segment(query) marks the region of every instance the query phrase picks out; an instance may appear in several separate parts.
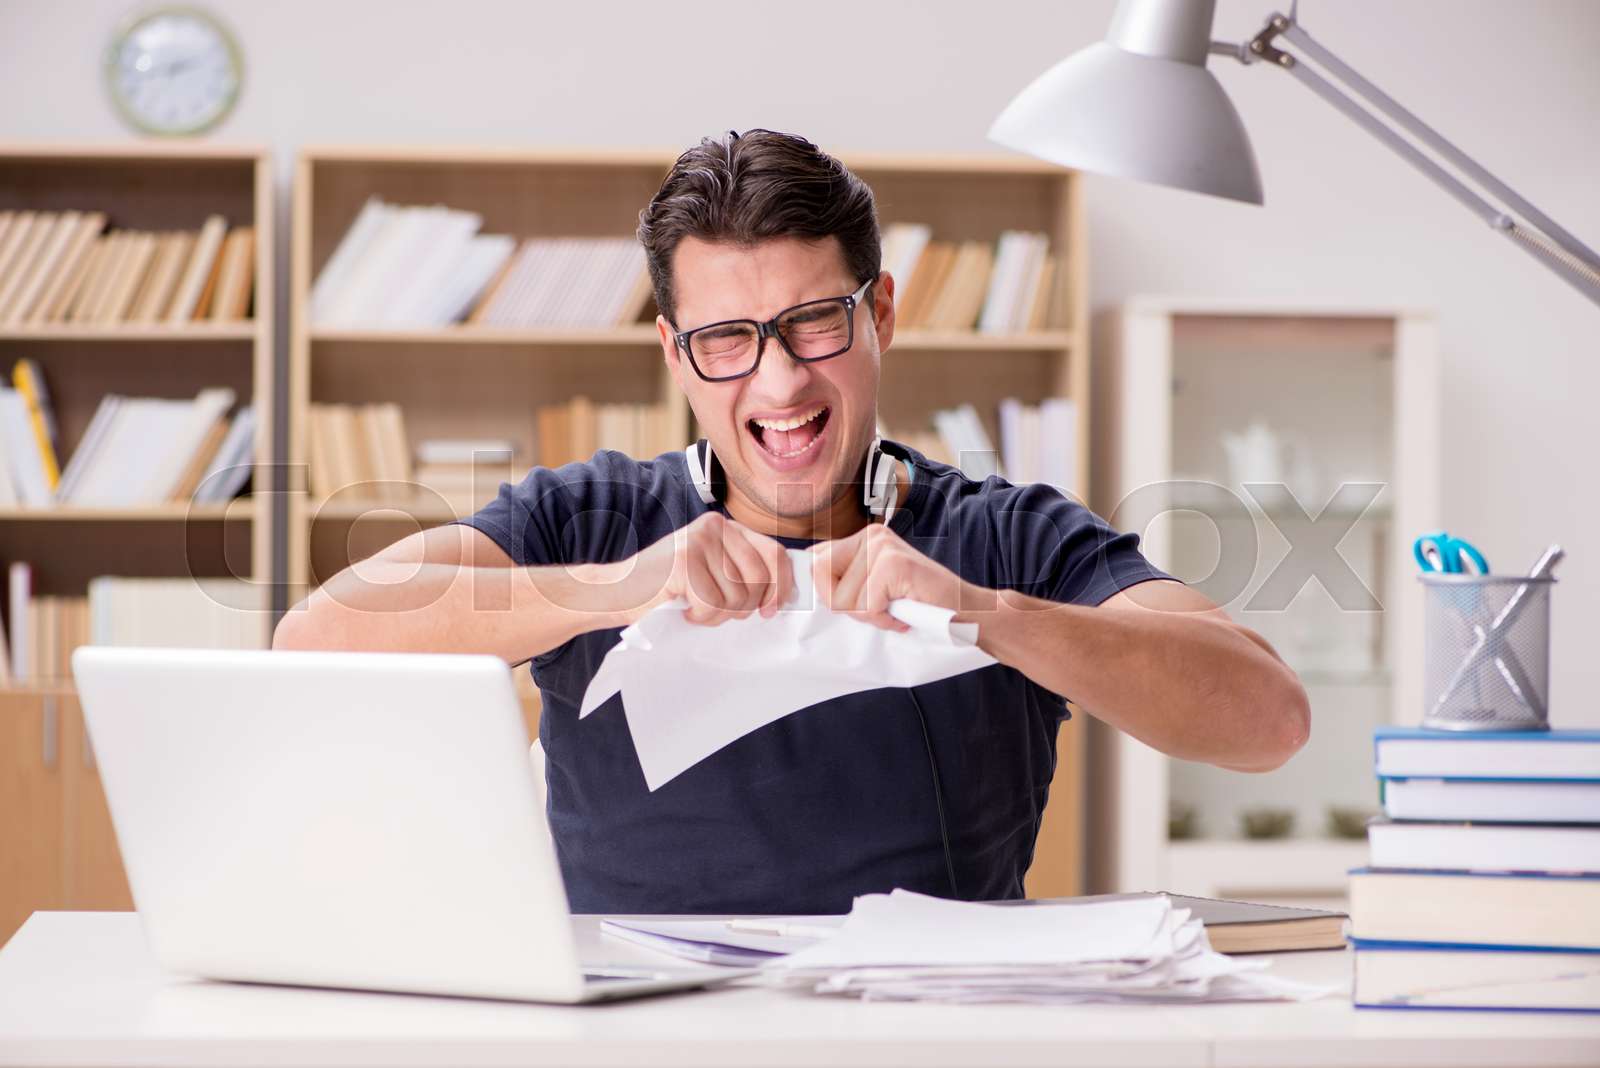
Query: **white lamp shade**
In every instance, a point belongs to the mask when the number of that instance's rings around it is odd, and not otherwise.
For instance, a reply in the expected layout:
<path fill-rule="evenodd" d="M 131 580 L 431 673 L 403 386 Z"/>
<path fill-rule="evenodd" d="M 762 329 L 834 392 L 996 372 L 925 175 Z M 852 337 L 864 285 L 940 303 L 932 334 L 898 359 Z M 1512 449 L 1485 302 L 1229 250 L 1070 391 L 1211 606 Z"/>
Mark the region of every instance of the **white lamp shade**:
<path fill-rule="evenodd" d="M 1164 185 L 1256 204 L 1264 199 L 1255 156 L 1240 117 L 1216 79 L 1203 65 L 1126 51 L 1106 42 L 1098 42 L 1061 61 L 1018 94 L 993 123 L 987 135 L 1002 145 L 1073 169 Z"/>

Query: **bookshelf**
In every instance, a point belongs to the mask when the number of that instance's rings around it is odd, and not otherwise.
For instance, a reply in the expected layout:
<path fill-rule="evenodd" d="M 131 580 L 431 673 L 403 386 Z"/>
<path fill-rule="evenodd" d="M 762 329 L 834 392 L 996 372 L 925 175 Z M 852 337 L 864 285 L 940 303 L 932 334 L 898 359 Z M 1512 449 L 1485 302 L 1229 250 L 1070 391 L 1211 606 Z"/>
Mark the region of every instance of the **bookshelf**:
<path fill-rule="evenodd" d="M 0 144 L 0 212 L 104 211 L 109 230 L 196 231 L 209 214 L 223 215 L 231 226 L 254 226 L 257 238 L 252 255 L 255 308 L 266 312 L 241 321 L 152 323 L 12 322 L 0 328 L 0 369 L 9 381 L 12 366 L 22 357 L 36 361 L 48 386 L 58 427 L 57 450 L 64 463 L 81 442 L 101 400 L 107 394 L 187 400 L 206 387 L 226 386 L 259 413 L 251 495 L 216 504 L 161 503 L 144 506 L 20 506 L 0 508 L 0 562 L 28 562 L 35 596 L 81 598 L 95 576 L 234 576 L 270 581 L 272 553 L 271 494 L 274 410 L 272 180 L 265 149 L 207 144 L 142 142 L 123 144 Z M 46 678 L 0 691 L 0 942 L 35 908 L 129 908 L 131 904 L 88 740 L 70 678 Z"/>
<path fill-rule="evenodd" d="M 291 603 L 340 569 L 415 530 L 450 520 L 456 512 L 437 497 L 378 501 L 340 492 L 313 501 L 307 491 L 311 404 L 398 403 L 412 444 L 429 437 L 509 439 L 517 445 L 519 472 L 536 456 L 537 407 L 585 396 L 597 403 L 664 404 L 676 429 L 673 442 L 692 440 L 691 412 L 662 363 L 651 309 L 635 323 L 606 327 L 503 328 L 472 324 L 420 329 L 316 326 L 310 316 L 312 285 L 370 196 L 399 205 L 444 205 L 482 215 L 481 233 L 536 237 L 616 238 L 630 235 L 676 152 L 441 147 L 325 146 L 304 148 L 296 162 L 290 264 L 288 576 Z M 884 358 L 879 414 L 890 433 L 931 430 L 933 412 L 965 402 L 973 403 L 997 443 L 999 400 L 1067 396 L 1077 401 L 1077 495 L 1088 497 L 1087 255 L 1080 186 L 1076 175 L 1035 161 L 992 156 L 841 154 L 841 158 L 874 188 L 883 226 L 899 222 L 926 223 L 940 241 L 994 241 L 1007 228 L 1046 233 L 1058 260 L 1044 329 L 992 335 L 970 330 L 904 330 Z M 1077 716 L 1063 734 L 1060 767 L 1029 887 L 1034 894 L 1070 894 L 1081 888 L 1082 721 Z"/>

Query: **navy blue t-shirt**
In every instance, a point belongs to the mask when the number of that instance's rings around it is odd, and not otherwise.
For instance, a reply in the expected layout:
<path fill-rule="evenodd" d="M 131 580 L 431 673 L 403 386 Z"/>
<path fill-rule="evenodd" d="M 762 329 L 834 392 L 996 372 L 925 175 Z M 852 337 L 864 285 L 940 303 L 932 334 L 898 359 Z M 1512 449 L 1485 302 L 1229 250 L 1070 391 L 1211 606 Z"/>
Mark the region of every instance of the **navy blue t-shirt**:
<path fill-rule="evenodd" d="M 532 672 L 543 698 L 540 734 L 547 761 L 549 817 L 572 909 L 580 913 L 847 913 L 855 895 L 900 887 L 945 897 L 951 893 L 928 753 L 929 741 L 940 779 L 958 894 L 973 901 L 1021 897 L 1055 765 L 1055 742 L 1066 701 L 1000 663 L 914 689 L 927 719 L 928 742 L 908 690 L 887 688 L 849 695 L 801 710 L 742 737 L 651 793 L 646 788 L 618 694 L 580 723 L 577 713 L 587 685 L 620 631 L 589 631 L 532 660 Z M 1167 577 L 1142 558 L 1134 534 L 1116 534 L 1091 512 L 1049 487 L 967 479 L 960 471 L 906 449 L 913 462 L 913 483 L 890 524 L 909 544 L 974 584 L 1091 606 L 1136 583 Z M 587 462 L 534 470 L 464 522 L 486 534 L 520 566 L 622 561 L 709 510 L 694 491 L 681 452 L 644 462 L 604 449 Z M 810 542 L 782 539 L 796 549 Z"/>

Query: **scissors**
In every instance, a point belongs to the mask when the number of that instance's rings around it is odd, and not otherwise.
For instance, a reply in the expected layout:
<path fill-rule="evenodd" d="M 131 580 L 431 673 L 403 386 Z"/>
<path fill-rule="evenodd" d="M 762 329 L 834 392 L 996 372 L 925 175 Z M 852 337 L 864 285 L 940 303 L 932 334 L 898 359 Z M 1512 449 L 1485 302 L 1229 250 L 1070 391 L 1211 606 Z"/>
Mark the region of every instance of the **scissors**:
<path fill-rule="evenodd" d="M 1483 555 L 1472 543 L 1451 536 L 1443 531 L 1421 535 L 1415 540 L 1413 550 L 1416 561 L 1424 572 L 1437 573 L 1486 575 L 1491 569 Z"/>

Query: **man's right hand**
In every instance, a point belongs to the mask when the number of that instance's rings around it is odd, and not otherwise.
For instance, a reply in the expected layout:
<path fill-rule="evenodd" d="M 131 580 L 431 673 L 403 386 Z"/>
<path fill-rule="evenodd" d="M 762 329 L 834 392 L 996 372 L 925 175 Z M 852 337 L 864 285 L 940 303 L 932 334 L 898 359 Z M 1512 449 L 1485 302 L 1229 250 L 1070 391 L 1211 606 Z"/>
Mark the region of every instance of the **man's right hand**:
<path fill-rule="evenodd" d="M 781 542 L 754 531 L 717 512 L 708 512 L 689 524 L 670 533 L 627 560 L 606 567 L 615 577 L 615 586 L 608 598 L 624 621 L 632 623 L 658 605 L 679 597 L 688 603 L 684 618 L 693 623 L 713 626 L 732 618 L 746 618 L 757 611 L 767 619 L 776 613 L 794 591 L 793 567 Z"/>

